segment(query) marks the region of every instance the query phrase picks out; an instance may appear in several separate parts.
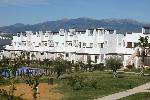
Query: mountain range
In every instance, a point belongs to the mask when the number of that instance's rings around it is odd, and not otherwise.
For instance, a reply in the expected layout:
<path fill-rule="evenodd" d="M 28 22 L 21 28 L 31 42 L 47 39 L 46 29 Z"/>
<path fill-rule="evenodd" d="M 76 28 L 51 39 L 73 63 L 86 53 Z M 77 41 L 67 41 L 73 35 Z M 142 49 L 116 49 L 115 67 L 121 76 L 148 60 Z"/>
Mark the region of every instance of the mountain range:
<path fill-rule="evenodd" d="M 141 22 L 135 21 L 137 20 L 127 19 L 117 19 L 113 18 L 109 19 L 102 19 L 100 20 L 88 18 L 81 17 L 83 18 L 69 19 L 63 19 L 55 21 L 47 21 L 45 22 L 32 25 L 26 25 L 21 23 L 17 23 L 13 25 L 8 26 L 0 27 L 0 32 L 4 32 L 13 33 L 27 31 L 59 31 L 59 29 L 67 29 L 67 30 L 71 28 L 76 28 L 74 29 L 79 30 L 81 31 L 90 28 L 98 28 L 102 27 L 104 28 L 113 29 L 117 30 L 118 33 L 133 32 L 140 32 L 142 27 L 147 25 L 147 23 Z"/>

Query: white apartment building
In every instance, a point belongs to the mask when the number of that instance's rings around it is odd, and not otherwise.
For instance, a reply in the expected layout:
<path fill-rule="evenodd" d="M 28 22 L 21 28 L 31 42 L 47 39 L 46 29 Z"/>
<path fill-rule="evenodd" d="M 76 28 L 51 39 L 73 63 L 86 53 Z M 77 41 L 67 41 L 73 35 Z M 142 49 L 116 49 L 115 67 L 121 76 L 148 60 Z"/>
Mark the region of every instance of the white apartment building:
<path fill-rule="evenodd" d="M 132 55 L 135 51 L 134 48 L 140 36 L 150 36 L 150 28 L 146 27 L 143 27 L 141 33 L 126 33 L 125 35 L 121 34 L 117 34 L 115 30 L 106 29 L 102 28 L 92 29 L 88 29 L 85 31 L 77 31 L 74 29 L 69 29 L 69 31 L 62 29 L 61 28 L 59 32 L 53 32 L 49 31 L 43 32 L 35 32 L 28 31 L 19 33 L 18 32 L 16 36 L 13 36 L 12 45 L 6 45 L 6 47 L 4 51 L 3 52 L 4 56 L 8 57 L 13 58 L 15 53 L 19 53 L 23 51 L 31 52 L 30 53 L 30 59 L 41 59 L 39 60 L 48 59 L 55 59 L 61 55 L 65 60 L 74 61 L 81 61 L 86 63 L 87 60 L 90 59 L 96 63 L 104 63 L 107 56 L 108 57 L 114 55 L 119 55 L 123 60 L 124 65 L 128 64 L 129 60 L 131 60 L 135 63 L 134 58 Z M 34 53 L 35 57 L 33 58 L 32 56 Z"/>
<path fill-rule="evenodd" d="M 117 52 L 120 53 L 122 53 L 124 56 L 124 65 L 128 65 L 128 64 L 130 61 L 135 64 L 135 67 L 138 67 L 140 64 L 140 57 L 135 56 L 136 51 L 138 48 L 141 54 L 141 48 L 137 46 L 139 45 L 137 44 L 139 41 L 140 36 L 143 37 L 147 36 L 149 37 L 148 42 L 150 43 L 150 27 L 143 27 L 142 30 L 142 32 L 138 33 L 133 32 L 129 33 L 126 33 L 123 39 L 122 38 L 123 43 L 123 47 L 120 51 L 119 48 Z M 145 59 L 145 64 L 146 66 L 150 66 L 150 61 L 149 63 L 150 59 L 150 48 L 149 50 L 150 44 L 149 46 L 149 47 L 146 48 L 146 52 L 147 56 Z"/>

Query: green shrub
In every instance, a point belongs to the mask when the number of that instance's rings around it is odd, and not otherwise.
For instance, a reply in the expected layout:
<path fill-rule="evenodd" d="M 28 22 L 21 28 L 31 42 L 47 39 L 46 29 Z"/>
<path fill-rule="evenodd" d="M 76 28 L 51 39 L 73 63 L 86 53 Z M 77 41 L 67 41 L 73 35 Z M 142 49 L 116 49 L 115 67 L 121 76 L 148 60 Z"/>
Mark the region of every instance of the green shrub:
<path fill-rule="evenodd" d="M 74 90 L 78 90 L 83 88 L 84 86 L 84 82 L 82 81 L 84 81 L 83 77 L 76 75 L 74 76 L 69 77 L 68 81 L 68 85 L 70 85 Z"/>
<path fill-rule="evenodd" d="M 10 90 L 8 93 L 6 90 L 2 89 L 0 89 L 0 100 L 24 100 L 22 98 L 14 96 L 10 94 Z"/>
<path fill-rule="evenodd" d="M 98 83 L 96 79 L 84 77 L 82 76 L 77 75 L 69 77 L 68 82 L 67 84 L 72 87 L 73 90 L 80 90 L 84 88 L 92 88 L 97 89 L 98 85 L 96 84 Z"/>
<path fill-rule="evenodd" d="M 105 68 L 104 64 L 102 63 L 97 64 L 93 65 L 95 71 L 96 70 L 103 71 Z"/>
<path fill-rule="evenodd" d="M 111 69 L 113 72 L 113 76 L 114 78 L 119 76 L 117 76 L 117 71 L 120 67 L 121 69 L 122 63 L 122 62 L 121 58 L 117 57 L 110 57 L 106 59 L 106 64 L 107 68 Z"/>
<path fill-rule="evenodd" d="M 89 78 L 88 77 L 86 81 L 85 81 L 87 85 L 85 86 L 89 86 L 87 87 L 91 88 L 97 89 L 97 83 L 98 83 L 96 79 Z"/>

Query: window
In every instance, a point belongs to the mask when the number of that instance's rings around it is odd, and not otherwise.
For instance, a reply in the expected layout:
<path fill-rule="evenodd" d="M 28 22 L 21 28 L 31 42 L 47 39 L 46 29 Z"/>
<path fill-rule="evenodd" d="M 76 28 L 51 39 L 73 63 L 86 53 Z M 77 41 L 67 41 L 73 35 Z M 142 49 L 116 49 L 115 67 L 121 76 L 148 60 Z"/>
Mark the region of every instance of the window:
<path fill-rule="evenodd" d="M 79 46 L 81 49 L 81 42 L 79 42 Z"/>
<path fill-rule="evenodd" d="M 69 43 L 69 46 L 72 46 L 72 43 Z"/>
<path fill-rule="evenodd" d="M 44 52 L 41 52 L 41 55 L 44 55 Z"/>
<path fill-rule="evenodd" d="M 47 43 L 45 43 L 45 46 L 47 46 Z"/>
<path fill-rule="evenodd" d="M 58 42 L 55 42 L 56 46 L 58 46 Z"/>
<path fill-rule="evenodd" d="M 105 47 L 104 46 L 104 43 L 101 43 L 101 48 Z"/>
<path fill-rule="evenodd" d="M 24 43 L 22 44 L 26 46 L 26 42 L 25 41 L 21 43 Z"/>
<path fill-rule="evenodd" d="M 66 57 L 69 57 L 69 53 L 66 53 Z"/>
<path fill-rule="evenodd" d="M 104 43 L 98 43 L 98 47 L 100 48 L 104 48 Z"/>
<path fill-rule="evenodd" d="M 86 43 L 83 43 L 83 46 L 86 46 Z"/>
<path fill-rule="evenodd" d="M 36 35 L 35 31 L 33 34 L 34 35 Z"/>
<path fill-rule="evenodd" d="M 95 56 L 95 63 L 97 63 L 98 57 L 99 56 Z"/>
<path fill-rule="evenodd" d="M 90 47 L 93 48 L 93 43 L 90 43 Z"/>
<path fill-rule="evenodd" d="M 19 38 L 20 36 L 19 32 L 18 34 L 17 34 Z"/>
<path fill-rule="evenodd" d="M 83 43 L 83 48 L 87 47 L 86 46 L 86 43 Z"/>
<path fill-rule="evenodd" d="M 127 42 L 127 48 L 132 48 L 132 42 Z"/>
<path fill-rule="evenodd" d="M 48 40 L 49 45 L 50 47 L 54 47 L 54 42 L 52 40 Z"/>
<path fill-rule="evenodd" d="M 39 46 L 41 46 L 41 43 L 39 43 Z"/>

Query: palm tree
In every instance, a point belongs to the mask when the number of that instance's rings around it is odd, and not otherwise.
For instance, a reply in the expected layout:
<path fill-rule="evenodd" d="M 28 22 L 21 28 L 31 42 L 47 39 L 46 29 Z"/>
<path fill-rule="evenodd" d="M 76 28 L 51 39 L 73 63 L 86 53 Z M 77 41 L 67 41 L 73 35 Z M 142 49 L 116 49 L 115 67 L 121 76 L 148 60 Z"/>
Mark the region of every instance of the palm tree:
<path fill-rule="evenodd" d="M 142 49 L 141 52 L 141 70 L 140 75 L 144 75 L 144 57 L 146 56 L 145 51 L 145 49 L 148 45 L 148 38 L 150 37 L 146 36 L 144 37 L 140 36 L 138 44 L 141 48 Z"/>

